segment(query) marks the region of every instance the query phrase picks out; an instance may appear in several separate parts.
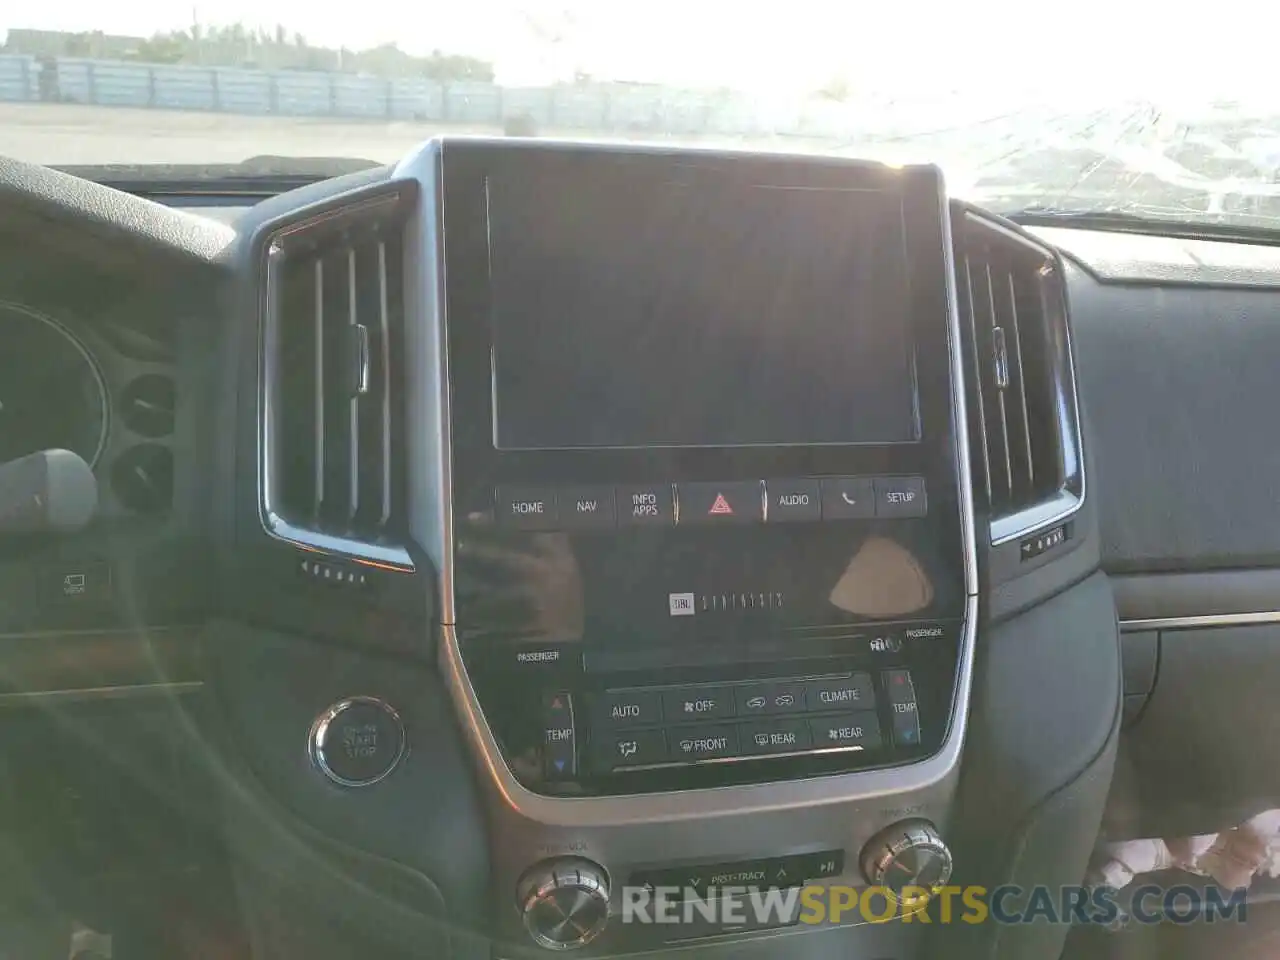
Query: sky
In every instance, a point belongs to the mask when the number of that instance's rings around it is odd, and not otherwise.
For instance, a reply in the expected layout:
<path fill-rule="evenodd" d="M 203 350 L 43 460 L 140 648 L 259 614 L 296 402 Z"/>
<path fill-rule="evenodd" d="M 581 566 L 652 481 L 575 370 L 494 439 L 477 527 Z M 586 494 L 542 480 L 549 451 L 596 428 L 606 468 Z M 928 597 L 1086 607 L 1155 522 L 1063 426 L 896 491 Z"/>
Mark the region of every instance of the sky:
<path fill-rule="evenodd" d="M 734 88 L 750 92 L 788 94 L 819 89 L 838 77 L 857 87 L 920 97 L 959 91 L 1064 102 L 1073 98 L 1138 97 L 1260 97 L 1280 100 L 1271 77 L 1274 37 L 1280 34 L 1280 6 L 1249 0 L 1218 0 L 1208 5 L 1159 4 L 1145 0 L 1082 0 L 1041 8 L 1021 0 L 916 1 L 794 0 L 769 4 L 722 0 L 415 0 L 365 0 L 344 4 L 299 0 L 199 0 L 193 5 L 164 0 L 43 0 L 33 4 L 10 4 L 0 15 L 0 32 L 19 27 L 146 35 L 199 22 L 283 26 L 321 45 L 360 48 L 393 41 L 408 52 L 444 51 L 479 55 L 495 62 L 500 83 L 545 83 L 579 69 L 601 78 Z M 1024 70 L 1017 85 L 1007 82 L 1011 65 Z"/>

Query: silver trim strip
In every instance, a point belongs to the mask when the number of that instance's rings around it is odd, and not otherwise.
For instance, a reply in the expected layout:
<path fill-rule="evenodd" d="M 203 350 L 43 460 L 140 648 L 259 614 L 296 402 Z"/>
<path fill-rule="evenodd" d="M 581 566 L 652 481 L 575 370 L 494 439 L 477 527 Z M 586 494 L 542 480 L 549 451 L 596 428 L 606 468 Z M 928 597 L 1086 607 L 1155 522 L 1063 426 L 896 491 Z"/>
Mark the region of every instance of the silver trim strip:
<path fill-rule="evenodd" d="M 966 595 L 974 600 L 966 606 L 965 631 L 971 633 L 976 630 L 977 606 L 976 599 L 979 593 L 976 535 L 974 515 L 971 444 L 967 406 L 968 393 L 964 369 L 964 350 L 960 323 L 954 241 L 950 206 L 941 172 L 939 172 L 940 196 L 942 215 L 945 283 L 948 315 L 948 343 L 951 365 L 953 424 L 953 435 L 956 447 L 958 493 Z M 967 716 L 968 702 L 968 689 L 966 684 L 962 700 Z M 972 662 L 962 662 L 962 672 L 971 671 Z"/>
<path fill-rule="evenodd" d="M 1259 611 L 1251 612 L 1144 618 L 1121 619 L 1120 624 L 1122 631 L 1133 632 L 1143 630 L 1180 629 L 1185 628 L 1235 626 L 1280 623 L 1280 611 Z"/>
<path fill-rule="evenodd" d="M 736 756 L 703 759 L 694 761 L 673 761 L 651 764 L 613 767 L 614 772 L 625 771 L 629 772 L 722 765 L 751 761 L 782 759 L 804 756 L 826 755 L 863 752 L 870 749 L 861 745 L 852 746 L 804 749 L 773 753 L 744 753 Z M 808 719 L 821 720 L 823 717 L 803 718 Z"/>
<path fill-rule="evenodd" d="M 313 403 L 315 423 L 314 430 L 313 470 L 315 490 L 313 508 L 316 519 L 321 515 L 326 492 L 325 446 L 326 414 L 324 393 L 325 387 L 324 282 L 323 260 L 317 259 L 314 264 L 315 308 L 314 324 L 315 346 L 315 374 Z"/>
<path fill-rule="evenodd" d="M 203 688 L 203 681 L 167 681 L 152 683 L 112 685 L 108 686 L 0 693 L 0 707 L 26 707 L 65 702 L 81 702 L 111 699 L 124 699 L 149 696 L 178 696 L 197 692 Z"/>
<path fill-rule="evenodd" d="M 439 579 L 439 622 L 450 626 L 455 622 L 455 596 L 453 582 L 453 516 L 450 403 L 445 297 L 446 275 L 443 246 L 443 167 L 439 140 L 425 142 L 396 166 L 391 178 L 416 180 L 419 186 L 419 206 L 405 230 L 404 313 L 406 409 L 409 443 L 408 459 L 409 523 L 412 535 L 426 552 Z"/>

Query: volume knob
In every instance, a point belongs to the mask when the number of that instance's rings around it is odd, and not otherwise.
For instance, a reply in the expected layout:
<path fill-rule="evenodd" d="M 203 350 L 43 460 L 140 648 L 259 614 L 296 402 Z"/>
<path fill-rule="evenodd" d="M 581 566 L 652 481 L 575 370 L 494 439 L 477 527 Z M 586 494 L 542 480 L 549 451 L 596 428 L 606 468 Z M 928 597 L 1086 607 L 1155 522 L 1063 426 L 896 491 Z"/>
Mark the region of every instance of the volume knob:
<path fill-rule="evenodd" d="M 895 895 L 900 894 L 908 887 L 921 889 L 926 896 L 946 884 L 951 875 L 953 864 L 951 853 L 933 825 L 924 819 L 913 819 L 900 822 L 882 831 L 868 842 L 861 856 L 862 870 L 868 882 Z"/>
<path fill-rule="evenodd" d="M 587 945 L 605 930 L 610 916 L 608 875 L 597 863 L 581 858 L 557 858 L 539 864 L 527 871 L 517 886 L 517 905 L 521 912 L 526 930 L 533 941 L 543 948 L 554 950 L 573 950 Z"/>

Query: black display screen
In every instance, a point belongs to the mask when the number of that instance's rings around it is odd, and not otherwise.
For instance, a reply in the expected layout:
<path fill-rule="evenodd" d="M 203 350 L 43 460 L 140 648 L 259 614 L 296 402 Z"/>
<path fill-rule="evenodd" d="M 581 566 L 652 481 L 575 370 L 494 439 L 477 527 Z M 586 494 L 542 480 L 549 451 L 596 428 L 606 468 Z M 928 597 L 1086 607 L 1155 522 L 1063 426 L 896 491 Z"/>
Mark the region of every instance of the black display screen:
<path fill-rule="evenodd" d="M 635 181 L 531 175 L 487 180 L 494 447 L 504 450 L 905 443 L 921 438 L 910 318 L 912 302 L 902 195 L 888 190 L 820 188 L 672 176 Z"/>

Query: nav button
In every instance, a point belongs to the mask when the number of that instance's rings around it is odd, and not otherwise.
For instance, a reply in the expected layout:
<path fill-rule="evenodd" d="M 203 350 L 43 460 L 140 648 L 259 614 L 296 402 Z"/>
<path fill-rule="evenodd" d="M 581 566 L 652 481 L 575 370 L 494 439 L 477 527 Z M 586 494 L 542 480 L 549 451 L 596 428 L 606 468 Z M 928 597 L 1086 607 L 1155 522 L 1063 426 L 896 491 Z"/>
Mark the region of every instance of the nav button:
<path fill-rule="evenodd" d="M 614 492 L 611 486 L 599 487 L 574 487 L 561 490 L 558 496 L 561 525 L 566 529 L 609 529 L 615 525 L 615 513 Z"/>
<path fill-rule="evenodd" d="M 820 486 L 818 480 L 797 479 L 769 480 L 767 484 L 769 505 L 767 519 L 770 523 L 777 522 L 809 522 L 821 520 L 822 515 Z"/>

